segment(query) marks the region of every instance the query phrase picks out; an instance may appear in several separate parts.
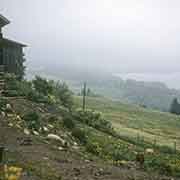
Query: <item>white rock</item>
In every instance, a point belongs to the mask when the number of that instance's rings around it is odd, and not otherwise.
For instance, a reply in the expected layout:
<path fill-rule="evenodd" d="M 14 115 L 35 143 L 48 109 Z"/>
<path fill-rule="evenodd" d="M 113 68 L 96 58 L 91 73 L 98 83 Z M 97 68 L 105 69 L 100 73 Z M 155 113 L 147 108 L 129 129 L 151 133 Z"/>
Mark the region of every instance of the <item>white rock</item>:
<path fill-rule="evenodd" d="M 49 158 L 47 157 L 43 157 L 44 160 L 49 160 Z"/>
<path fill-rule="evenodd" d="M 12 106 L 10 104 L 6 104 L 6 109 L 8 110 L 12 110 Z"/>
<path fill-rule="evenodd" d="M 2 110 L 1 114 L 4 118 L 6 115 L 7 114 L 3 111 Z"/>
<path fill-rule="evenodd" d="M 149 148 L 145 150 L 145 153 L 148 154 L 154 154 L 154 149 Z"/>
<path fill-rule="evenodd" d="M 48 128 L 44 126 L 43 129 L 46 133 L 47 132 L 50 130 Z"/>
<path fill-rule="evenodd" d="M 14 118 L 14 115 L 12 114 L 7 114 L 7 117 L 12 118 Z"/>
<path fill-rule="evenodd" d="M 29 130 L 25 128 L 24 130 L 24 134 L 29 135 L 30 135 L 30 131 Z"/>
<path fill-rule="evenodd" d="M 39 133 L 37 131 L 33 131 L 33 134 L 39 136 Z"/>
<path fill-rule="evenodd" d="M 48 134 L 47 139 L 62 140 L 58 135 L 52 134 Z"/>
<path fill-rule="evenodd" d="M 62 147 L 58 147 L 58 150 L 63 151 L 65 149 Z"/>
<path fill-rule="evenodd" d="M 71 147 L 75 150 L 79 150 L 79 147 L 77 146 L 73 146 Z"/>
<path fill-rule="evenodd" d="M 13 127 L 14 125 L 11 123 L 8 124 L 9 127 Z"/>
<path fill-rule="evenodd" d="M 52 129 L 54 128 L 54 126 L 50 124 L 48 124 L 48 127 Z"/>
<path fill-rule="evenodd" d="M 48 134 L 47 139 L 60 141 L 62 145 L 65 145 L 65 141 L 60 137 L 58 135 L 52 134 Z"/>
<path fill-rule="evenodd" d="M 16 120 L 21 121 L 22 120 L 20 116 L 18 114 L 16 117 Z"/>
<path fill-rule="evenodd" d="M 18 124 L 16 124 L 16 127 L 20 129 L 23 128 Z"/>

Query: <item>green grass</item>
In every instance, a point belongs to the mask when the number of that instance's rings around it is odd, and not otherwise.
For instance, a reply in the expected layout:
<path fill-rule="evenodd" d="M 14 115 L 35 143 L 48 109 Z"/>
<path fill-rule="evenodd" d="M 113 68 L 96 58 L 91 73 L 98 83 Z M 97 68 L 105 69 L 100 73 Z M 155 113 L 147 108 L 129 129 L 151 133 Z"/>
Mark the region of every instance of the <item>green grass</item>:
<path fill-rule="evenodd" d="M 168 146 L 174 148 L 174 142 L 178 143 L 177 144 L 177 149 L 180 150 L 180 116 L 173 115 L 169 113 L 160 112 L 158 111 L 154 111 L 127 104 L 123 104 L 119 102 L 113 101 L 109 99 L 103 98 L 89 98 L 89 96 L 86 100 L 86 104 L 87 108 L 88 108 L 103 112 L 106 119 L 112 122 L 113 126 L 120 135 L 126 137 L 135 139 L 138 135 L 139 136 L 148 142 L 153 143 L 155 139 L 158 145 Z M 82 107 L 82 97 L 75 97 L 75 102 L 77 106 Z"/>

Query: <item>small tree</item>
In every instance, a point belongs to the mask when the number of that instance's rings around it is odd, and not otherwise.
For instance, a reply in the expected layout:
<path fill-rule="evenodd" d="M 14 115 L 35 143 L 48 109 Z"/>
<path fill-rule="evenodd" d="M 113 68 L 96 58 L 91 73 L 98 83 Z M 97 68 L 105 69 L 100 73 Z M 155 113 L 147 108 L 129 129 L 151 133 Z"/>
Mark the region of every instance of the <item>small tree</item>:
<path fill-rule="evenodd" d="M 69 89 L 66 83 L 54 82 L 54 86 L 53 84 L 54 90 L 54 95 L 59 99 L 61 104 L 65 107 L 69 109 L 71 109 L 73 105 L 73 96 L 72 96 L 73 94 Z"/>
<path fill-rule="evenodd" d="M 45 95 L 46 96 L 49 94 L 51 94 L 53 90 L 53 86 L 52 88 L 51 82 L 50 84 L 46 79 L 39 76 L 36 76 L 34 80 L 32 82 L 35 89 L 35 90 L 41 94 Z"/>
<path fill-rule="evenodd" d="M 171 105 L 170 110 L 171 113 L 175 114 L 180 115 L 180 104 L 178 103 L 178 99 L 176 98 L 174 98 Z"/>

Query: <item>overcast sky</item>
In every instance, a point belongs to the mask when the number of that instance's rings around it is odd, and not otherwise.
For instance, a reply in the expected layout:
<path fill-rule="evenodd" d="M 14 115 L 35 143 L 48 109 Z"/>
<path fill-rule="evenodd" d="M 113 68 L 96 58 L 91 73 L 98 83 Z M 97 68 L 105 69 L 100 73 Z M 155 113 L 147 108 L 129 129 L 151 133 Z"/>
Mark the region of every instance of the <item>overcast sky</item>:
<path fill-rule="evenodd" d="M 89 0 L 0 0 L 0 13 L 10 19 L 11 24 L 5 28 L 4 33 L 11 38 L 25 43 L 30 46 L 26 49 L 27 62 L 36 64 L 35 62 L 61 64 L 70 64 L 75 67 L 80 65 L 86 68 L 92 68 L 110 71 L 115 73 L 130 72 L 134 73 L 139 72 L 179 72 L 180 68 L 180 0 Z"/>

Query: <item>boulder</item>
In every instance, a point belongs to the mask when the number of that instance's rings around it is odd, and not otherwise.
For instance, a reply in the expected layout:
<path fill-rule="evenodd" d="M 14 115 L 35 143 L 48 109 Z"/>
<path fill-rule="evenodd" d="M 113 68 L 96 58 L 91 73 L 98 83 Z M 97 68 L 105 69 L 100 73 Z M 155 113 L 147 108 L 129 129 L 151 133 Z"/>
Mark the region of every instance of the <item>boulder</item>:
<path fill-rule="evenodd" d="M 148 148 L 145 150 L 145 154 L 154 154 L 154 149 Z"/>
<path fill-rule="evenodd" d="M 44 126 L 43 129 L 46 133 L 47 132 L 50 130 L 48 128 Z"/>
<path fill-rule="evenodd" d="M 6 114 L 3 110 L 1 113 L 2 117 L 5 117 L 6 115 Z"/>
<path fill-rule="evenodd" d="M 14 125 L 11 123 L 8 124 L 9 127 L 13 127 Z"/>
<path fill-rule="evenodd" d="M 53 125 L 49 124 L 48 123 L 48 127 L 51 129 L 55 128 L 54 127 Z"/>
<path fill-rule="evenodd" d="M 26 135 L 30 135 L 30 131 L 29 130 L 25 128 L 24 131 L 25 136 Z"/>
<path fill-rule="evenodd" d="M 13 109 L 11 105 L 12 104 L 6 104 L 6 108 L 5 108 L 7 113 L 13 113 Z"/>
<path fill-rule="evenodd" d="M 17 121 L 21 121 L 23 119 L 18 115 L 17 114 L 16 119 Z"/>
<path fill-rule="evenodd" d="M 48 134 L 47 137 L 48 140 L 55 140 L 59 142 L 64 146 L 68 143 L 59 136 L 54 134 Z"/>
<path fill-rule="evenodd" d="M 39 136 L 39 132 L 35 131 L 33 131 L 33 134 Z"/>
<path fill-rule="evenodd" d="M 12 110 L 12 106 L 10 104 L 6 104 L 6 110 Z"/>

